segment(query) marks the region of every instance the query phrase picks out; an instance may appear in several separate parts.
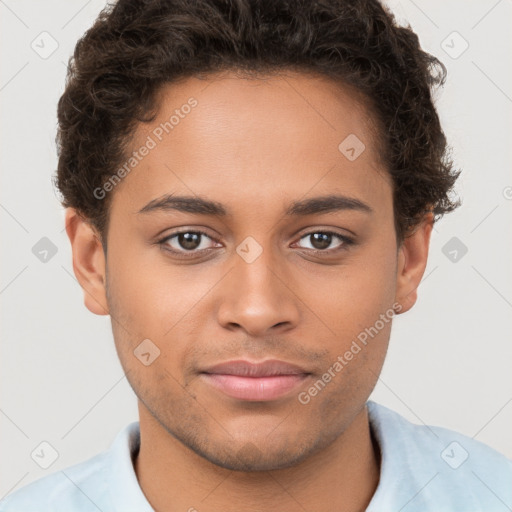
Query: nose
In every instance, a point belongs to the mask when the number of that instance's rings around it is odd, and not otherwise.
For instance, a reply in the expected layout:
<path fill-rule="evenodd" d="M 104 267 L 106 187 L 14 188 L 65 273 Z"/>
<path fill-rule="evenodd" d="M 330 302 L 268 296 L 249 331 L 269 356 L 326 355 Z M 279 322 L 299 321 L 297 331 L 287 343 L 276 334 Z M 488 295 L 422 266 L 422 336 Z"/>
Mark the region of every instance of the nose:
<path fill-rule="evenodd" d="M 297 326 L 300 318 L 300 300 L 294 293 L 294 288 L 290 273 L 283 263 L 279 264 L 276 257 L 272 255 L 270 250 L 264 249 L 260 256 L 249 264 L 236 254 L 234 267 L 226 276 L 221 300 L 217 312 L 219 325 L 230 330 L 242 330 L 252 336 L 262 336 L 271 332 L 288 330 Z"/>

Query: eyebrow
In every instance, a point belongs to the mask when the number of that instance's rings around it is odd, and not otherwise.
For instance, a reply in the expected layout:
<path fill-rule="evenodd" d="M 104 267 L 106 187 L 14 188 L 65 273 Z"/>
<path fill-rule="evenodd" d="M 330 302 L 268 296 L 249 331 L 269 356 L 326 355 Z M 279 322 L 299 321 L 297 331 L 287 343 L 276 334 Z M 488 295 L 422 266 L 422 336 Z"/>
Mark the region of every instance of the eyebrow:
<path fill-rule="evenodd" d="M 327 195 L 293 202 L 286 208 L 285 216 L 303 216 L 347 210 L 351 210 L 360 211 L 364 213 L 373 213 L 373 209 L 369 205 L 358 199 L 341 195 Z M 138 213 L 148 213 L 158 211 L 167 211 L 174 210 L 183 212 L 223 217 L 229 215 L 226 209 L 221 203 L 196 196 L 184 196 L 166 195 L 159 198 L 154 199 L 144 206 Z"/>

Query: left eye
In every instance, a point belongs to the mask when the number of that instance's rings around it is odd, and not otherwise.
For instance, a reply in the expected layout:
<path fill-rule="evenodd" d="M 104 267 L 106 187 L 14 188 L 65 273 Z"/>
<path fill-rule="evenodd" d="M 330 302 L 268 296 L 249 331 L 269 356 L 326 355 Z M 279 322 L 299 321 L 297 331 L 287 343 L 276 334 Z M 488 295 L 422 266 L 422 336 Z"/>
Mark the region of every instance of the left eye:
<path fill-rule="evenodd" d="M 305 247 L 305 248 L 327 252 L 326 248 L 327 250 L 335 238 L 342 241 L 334 248 L 331 247 L 329 250 L 335 250 L 339 248 L 344 245 L 350 245 L 351 240 L 341 235 L 331 232 L 312 232 L 302 237 L 300 240 L 310 240 L 310 247 Z"/>

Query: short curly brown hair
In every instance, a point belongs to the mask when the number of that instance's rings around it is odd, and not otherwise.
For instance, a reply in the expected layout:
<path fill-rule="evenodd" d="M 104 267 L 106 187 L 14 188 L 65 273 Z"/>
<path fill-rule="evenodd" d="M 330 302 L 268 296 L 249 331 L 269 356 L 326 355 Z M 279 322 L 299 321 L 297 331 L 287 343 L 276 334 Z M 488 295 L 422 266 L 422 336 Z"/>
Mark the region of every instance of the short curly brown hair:
<path fill-rule="evenodd" d="M 259 74 L 289 69 L 320 74 L 359 89 L 368 102 L 381 128 L 386 169 L 392 176 L 395 224 L 398 242 L 431 210 L 436 220 L 460 204 L 449 197 L 460 171 L 455 171 L 432 97 L 433 88 L 444 83 L 447 71 L 439 60 L 421 49 L 417 35 L 408 27 L 398 26 L 392 14 L 376 0 L 119 0 L 102 11 L 93 25 L 78 42 L 70 60 L 65 90 L 59 101 L 57 143 L 59 159 L 55 180 L 64 207 L 73 207 L 97 229 L 105 248 L 112 191 L 102 200 L 92 192 L 102 186 L 126 157 L 125 148 L 138 123 L 154 120 L 156 96 L 162 86 L 179 79 L 227 70 Z"/>

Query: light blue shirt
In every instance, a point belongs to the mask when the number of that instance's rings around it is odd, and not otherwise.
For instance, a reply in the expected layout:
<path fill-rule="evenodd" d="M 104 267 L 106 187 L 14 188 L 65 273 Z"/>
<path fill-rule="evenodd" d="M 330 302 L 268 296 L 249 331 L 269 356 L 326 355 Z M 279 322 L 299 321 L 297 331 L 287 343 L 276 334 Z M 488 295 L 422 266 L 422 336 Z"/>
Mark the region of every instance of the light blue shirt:
<path fill-rule="evenodd" d="M 512 508 L 512 461 L 484 444 L 452 431 L 443 428 L 414 425 L 398 414 L 382 406 L 370 401 L 368 406 L 371 429 L 379 445 L 382 459 L 380 481 L 366 512 L 510 512 Z M 139 449 L 139 422 L 133 422 L 120 431 L 109 449 L 83 462 L 46 476 L 12 493 L 0 501 L 0 512 L 153 512 L 139 485 L 133 466 L 133 457 Z"/>

